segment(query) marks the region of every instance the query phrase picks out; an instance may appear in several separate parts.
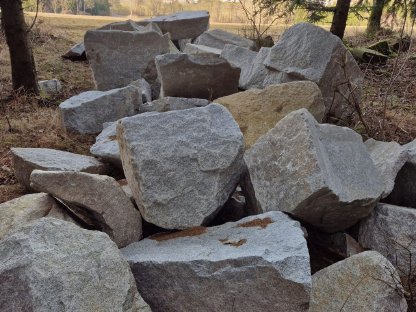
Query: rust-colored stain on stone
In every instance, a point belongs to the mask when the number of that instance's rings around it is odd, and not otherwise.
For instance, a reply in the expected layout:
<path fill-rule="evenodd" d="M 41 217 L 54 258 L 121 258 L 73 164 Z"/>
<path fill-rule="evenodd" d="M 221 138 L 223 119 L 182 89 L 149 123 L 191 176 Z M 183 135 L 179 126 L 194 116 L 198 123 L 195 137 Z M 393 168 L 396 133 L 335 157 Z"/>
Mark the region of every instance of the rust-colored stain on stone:
<path fill-rule="evenodd" d="M 222 239 L 218 240 L 223 244 L 225 245 L 229 245 L 237 248 L 246 243 L 247 241 L 247 239 L 241 239 L 238 241 L 231 241 L 227 239 Z"/>
<path fill-rule="evenodd" d="M 109 136 L 108 139 L 112 141 L 117 140 L 117 136 L 115 135 L 111 135 L 113 136 Z"/>
<path fill-rule="evenodd" d="M 273 220 L 269 217 L 261 219 L 254 219 L 254 220 L 243 223 L 237 225 L 237 227 L 260 227 L 264 229 L 265 228 L 270 224 L 273 223 Z"/>
<path fill-rule="evenodd" d="M 129 184 L 128 183 L 126 179 L 124 179 L 116 181 L 118 182 L 120 186 L 124 186 Z"/>
<path fill-rule="evenodd" d="M 150 237 L 150 239 L 158 241 L 164 241 L 178 238 L 183 237 L 197 236 L 205 233 L 206 232 L 206 228 L 207 227 L 200 226 L 176 232 L 164 233 L 156 234 Z"/>

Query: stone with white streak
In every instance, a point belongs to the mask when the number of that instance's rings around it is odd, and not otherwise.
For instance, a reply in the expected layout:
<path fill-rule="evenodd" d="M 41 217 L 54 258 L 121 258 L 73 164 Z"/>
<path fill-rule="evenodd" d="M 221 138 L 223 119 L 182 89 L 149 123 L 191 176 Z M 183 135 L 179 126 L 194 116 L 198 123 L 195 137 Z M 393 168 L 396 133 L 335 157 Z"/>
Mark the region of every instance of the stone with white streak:
<path fill-rule="evenodd" d="M 0 241 L 0 311 L 31 311 L 35 312 L 52 311 L 56 312 L 79 311 L 151 312 L 150 309 L 140 296 L 135 285 L 134 278 L 127 263 L 123 258 L 116 246 L 106 234 L 95 231 L 84 230 L 71 223 L 52 218 L 42 218 L 23 226 L 17 231 L 10 234 Z"/>
<path fill-rule="evenodd" d="M 392 191 L 394 187 L 394 182 L 397 174 L 409 158 L 408 152 L 406 148 L 395 142 L 387 142 L 377 141 L 373 139 L 368 139 L 365 143 L 367 149 L 373 161 L 376 166 L 383 181 L 384 189 L 382 196 L 383 199 L 388 196 Z"/>
<path fill-rule="evenodd" d="M 30 189 L 30 176 L 32 171 L 36 169 L 47 171 L 55 171 L 59 170 L 64 171 L 75 171 L 93 173 L 104 174 L 108 171 L 108 167 L 94 157 L 76 154 L 64 151 L 44 148 L 11 148 L 12 159 L 15 176 L 19 183 L 28 189 Z"/>
<path fill-rule="evenodd" d="M 108 234 L 120 248 L 140 239 L 142 234 L 142 226 L 140 213 L 137 211 L 116 180 L 108 176 L 84 173 L 63 171 L 46 171 L 34 170 L 31 175 L 31 187 L 35 190 L 48 193 L 71 205 L 75 214 L 90 219 L 92 224 L 98 229 Z"/>
<path fill-rule="evenodd" d="M 366 251 L 350 257 L 342 261 L 336 263 L 314 274 L 312 278 L 312 289 L 310 307 L 309 312 L 327 312 L 331 311 L 356 312 L 360 311 L 371 312 L 407 312 L 407 305 L 404 295 L 404 291 L 397 272 L 390 262 L 378 252 L 372 251 Z"/>
<path fill-rule="evenodd" d="M 248 217 L 237 222 L 209 228 L 200 227 L 170 234 L 160 234 L 128 246 L 121 251 L 130 264 L 140 293 L 149 304 L 153 312 L 172 311 L 196 311 L 285 312 L 289 311 L 294 312 L 307 311 L 311 284 L 309 257 L 306 240 L 299 223 L 280 212 L 271 212 L 261 215 Z"/>
<path fill-rule="evenodd" d="M 169 34 L 162 35 L 155 31 L 129 31 L 107 30 L 88 30 L 85 35 L 84 41 L 87 55 L 93 74 L 96 87 L 99 90 L 108 90 L 123 87 L 138 79 L 143 78 L 148 67 L 157 55 L 169 52 Z"/>
<path fill-rule="evenodd" d="M 120 146 L 121 157 L 125 174 L 135 199 L 144 219 L 149 222 L 166 229 L 182 229 L 206 224 L 213 219 L 235 189 L 243 170 L 243 139 L 241 131 L 229 112 L 223 106 L 216 104 L 211 104 L 205 107 L 173 111 L 162 113 L 146 113 L 123 119 L 117 124 L 117 135 Z"/>
<path fill-rule="evenodd" d="M 269 211 L 278 210 L 287 212 L 304 221 L 326 232 L 336 232 L 346 229 L 371 213 L 382 193 L 383 186 L 377 170 L 370 156 L 367 151 L 360 135 L 351 129 L 328 124 L 319 124 L 305 108 L 290 113 L 276 124 L 276 126 L 259 139 L 245 154 L 245 161 L 249 171 L 244 181 L 245 190 L 248 196 L 248 201 L 255 211 Z"/>
<path fill-rule="evenodd" d="M 72 97 L 60 104 L 59 109 L 63 126 L 67 131 L 84 134 L 93 134 L 98 133 L 103 130 L 103 123 L 116 121 L 119 119 L 133 115 L 137 113 L 142 102 L 142 95 L 138 88 L 131 86 L 105 91 L 88 91 Z"/>

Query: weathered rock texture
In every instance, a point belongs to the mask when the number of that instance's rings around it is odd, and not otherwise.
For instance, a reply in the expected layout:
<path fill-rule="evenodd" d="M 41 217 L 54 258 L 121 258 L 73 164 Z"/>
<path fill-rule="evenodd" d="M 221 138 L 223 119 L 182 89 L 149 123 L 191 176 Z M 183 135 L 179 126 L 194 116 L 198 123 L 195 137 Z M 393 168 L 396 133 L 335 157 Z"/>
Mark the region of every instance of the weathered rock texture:
<path fill-rule="evenodd" d="M 319 124 L 305 108 L 288 114 L 271 130 L 257 141 L 245 155 L 245 159 L 249 172 L 244 184 L 249 198 L 250 204 L 254 206 L 254 211 L 271 211 L 276 210 L 285 211 L 327 232 L 334 232 L 346 229 L 370 214 L 382 192 L 382 184 L 376 168 L 367 152 L 360 135 L 350 129 L 327 124 Z"/>
<path fill-rule="evenodd" d="M 205 224 L 211 220 L 226 201 L 235 188 L 243 170 L 243 137 L 236 123 L 229 112 L 222 106 L 215 104 L 211 104 L 205 107 L 161 113 L 148 113 L 122 119 L 117 126 L 117 133 L 123 166 L 125 174 L 137 204 L 145 220 L 166 229 L 182 229 Z"/>
<path fill-rule="evenodd" d="M 208 29 L 209 25 L 209 12 L 205 11 L 183 11 L 181 12 L 177 12 L 169 15 L 163 16 L 159 16 L 149 19 L 137 22 L 140 25 L 145 25 L 150 22 L 155 24 L 159 26 L 163 33 L 169 33 L 172 40 L 176 40 L 192 38 L 196 38 L 201 34 Z"/>
<path fill-rule="evenodd" d="M 271 50 L 264 63 L 268 67 L 283 73 L 282 82 L 294 80 L 309 80 L 317 83 L 320 88 L 325 99 L 327 110 L 331 115 L 340 118 L 346 118 L 353 113 L 353 106 L 349 103 L 359 102 L 361 98 L 361 87 L 364 76 L 356 62 L 350 53 L 346 48 L 338 37 L 320 27 L 307 23 L 301 23 L 289 28 L 281 37 Z M 352 94 L 349 87 L 344 81 L 349 81 L 354 92 Z M 346 97 L 350 101 L 345 101 Z"/>
<path fill-rule="evenodd" d="M 161 82 L 161 96 L 183 97 L 188 98 L 201 98 L 210 100 L 238 92 L 238 84 L 240 73 L 240 69 L 233 67 L 225 60 L 210 54 L 198 54 L 194 55 L 182 54 L 166 54 L 155 57 L 158 75 Z"/>
<path fill-rule="evenodd" d="M 142 78 L 132 82 L 130 85 L 137 87 L 140 91 L 142 95 L 142 103 L 151 102 L 152 100 L 152 90 L 150 84 L 144 79 Z"/>
<path fill-rule="evenodd" d="M 312 278 L 312 286 L 311 300 L 309 312 L 324 312 L 335 311 L 356 312 L 360 311 L 373 312 L 392 312 L 407 311 L 407 304 L 403 294 L 403 290 L 399 278 L 395 269 L 389 261 L 377 252 L 372 251 L 368 251 L 350 257 L 334 264 L 314 274 Z"/>
<path fill-rule="evenodd" d="M 87 59 L 86 56 L 84 43 L 82 42 L 75 45 L 70 49 L 63 55 L 61 56 L 65 59 L 68 59 L 72 61 L 82 61 Z"/>
<path fill-rule="evenodd" d="M 246 218 L 234 223 L 228 223 L 217 227 L 205 228 L 201 227 L 170 234 L 160 234 L 122 249 L 122 253 L 131 266 L 140 293 L 149 304 L 154 312 L 163 311 L 231 311 L 252 312 L 307 311 L 311 281 L 308 248 L 299 224 L 281 212 L 271 212 L 266 214 Z"/>
<path fill-rule="evenodd" d="M 195 40 L 195 44 L 207 46 L 218 49 L 223 49 L 226 44 L 230 44 L 254 50 L 256 46 L 254 42 L 251 40 L 223 30 L 217 29 L 212 29 L 206 31 L 197 38 Z"/>
<path fill-rule="evenodd" d="M 408 208 L 385 204 L 379 204 L 369 217 L 361 221 L 359 232 L 359 241 L 363 247 L 377 251 L 389 259 L 396 267 L 401 276 L 409 276 L 409 273 L 414 272 L 416 265 L 414 260 L 416 256 L 416 233 L 414 229 L 414 225 L 416 221 L 416 210 L 412 208 Z"/>
<path fill-rule="evenodd" d="M 165 112 L 169 111 L 187 109 L 206 106 L 210 104 L 209 100 L 194 98 L 189 98 L 169 97 L 166 97 L 141 105 L 140 110 L 141 113 L 146 112 Z"/>
<path fill-rule="evenodd" d="M 409 154 L 409 159 L 398 173 L 395 182 L 395 186 L 392 192 L 389 197 L 385 199 L 389 203 L 400 206 L 416 208 L 416 139 L 414 141 L 404 146 Z"/>
<path fill-rule="evenodd" d="M 90 151 L 91 154 L 103 160 L 104 161 L 109 162 L 122 169 L 122 167 L 119 148 L 116 135 L 116 130 L 117 122 L 113 122 L 109 123 L 103 123 L 104 130 L 96 137 L 96 142 L 91 146 Z"/>
<path fill-rule="evenodd" d="M 368 139 L 365 143 L 367 149 L 372 159 L 378 170 L 379 174 L 382 179 L 384 187 L 382 198 L 387 197 L 392 191 L 394 187 L 394 182 L 397 174 L 409 158 L 408 152 L 406 148 L 395 142 L 387 142 L 377 141 L 373 139 Z"/>
<path fill-rule="evenodd" d="M 39 193 L 35 194 L 28 194 L 0 204 L 0 240 L 4 238 L 8 233 L 29 222 L 47 216 L 57 204 L 55 200 L 52 197 L 45 193 Z"/>
<path fill-rule="evenodd" d="M 44 148 L 13 148 L 11 149 L 14 173 L 17 180 L 25 187 L 29 189 L 30 187 L 30 175 L 32 171 L 36 169 L 48 171 L 55 171 L 59 170 L 64 171 L 75 171 L 92 173 L 103 174 L 107 172 L 108 167 L 95 158 L 88 156 L 80 155 L 63 151 Z"/>
<path fill-rule="evenodd" d="M 191 54 L 211 54 L 218 55 L 218 57 L 221 53 L 221 50 L 219 49 L 214 48 L 206 46 L 189 43 L 187 43 L 184 49 L 184 53 Z"/>
<path fill-rule="evenodd" d="M 115 179 L 107 176 L 76 172 L 56 171 L 44 171 L 34 170 L 31 175 L 31 187 L 36 190 L 49 193 L 69 204 L 75 209 L 74 213 L 90 219 L 92 224 L 110 236 L 120 248 L 140 239 L 142 234 L 141 216 Z"/>
<path fill-rule="evenodd" d="M 42 80 L 38 82 L 39 88 L 42 95 L 51 96 L 53 96 L 57 94 L 62 90 L 62 86 L 60 81 L 56 79 L 53 79 L 49 80 Z"/>
<path fill-rule="evenodd" d="M 145 74 L 146 70 L 156 55 L 167 53 L 169 52 L 169 35 L 161 35 L 155 31 L 148 31 L 144 32 L 132 31 L 100 30 L 88 30 L 84 39 L 86 51 L 93 74 L 97 90 L 106 90 L 123 87 L 140 78 Z"/>
<path fill-rule="evenodd" d="M 32 311 L 36 312 L 47 311 L 61 312 L 68 311 L 120 311 L 131 312 L 135 311 L 146 312 L 150 311 L 137 291 L 131 271 L 115 245 L 106 234 L 94 231 L 84 230 L 70 223 L 52 218 L 42 218 L 27 225 L 0 241 L 0 311 Z"/>
<path fill-rule="evenodd" d="M 110 30 L 129 31 L 142 31 L 144 28 L 133 21 L 131 20 L 125 20 L 127 21 L 117 22 L 111 23 L 98 28 L 98 30 Z"/>
<path fill-rule="evenodd" d="M 307 108 L 320 123 L 324 117 L 325 109 L 321 92 L 319 88 L 315 83 L 307 81 L 300 81 L 270 86 L 263 90 L 257 89 L 253 89 L 223 97 L 215 100 L 215 102 L 223 105 L 229 110 L 239 125 L 244 136 L 246 148 L 250 148 L 257 140 L 260 137 L 265 134 L 276 125 L 276 123 L 292 111 L 302 108 Z"/>
<path fill-rule="evenodd" d="M 112 122 L 125 117 L 133 115 L 137 113 L 142 102 L 141 92 L 135 86 L 127 86 L 127 87 L 105 91 L 88 91 L 72 97 L 59 105 L 60 114 L 63 125 L 67 131 L 85 134 L 92 134 L 97 133 L 103 130 L 103 123 L 108 122 Z"/>

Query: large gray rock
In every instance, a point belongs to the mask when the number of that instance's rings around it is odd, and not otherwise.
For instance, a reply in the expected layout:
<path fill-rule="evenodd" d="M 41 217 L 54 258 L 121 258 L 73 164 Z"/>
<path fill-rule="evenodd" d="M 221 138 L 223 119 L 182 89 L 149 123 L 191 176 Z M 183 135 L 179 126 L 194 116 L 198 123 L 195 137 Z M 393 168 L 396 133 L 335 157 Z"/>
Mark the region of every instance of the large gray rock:
<path fill-rule="evenodd" d="M 209 228 L 200 227 L 170 234 L 160 234 L 128 246 L 121 251 L 130 264 L 140 293 L 149 304 L 154 312 L 161 311 L 197 311 L 286 312 L 307 311 L 311 284 L 309 257 L 306 240 L 298 222 L 292 220 L 281 212 L 270 212 L 262 215 L 248 217 L 237 222 Z"/>
<path fill-rule="evenodd" d="M 212 99 L 238 92 L 238 83 L 241 70 L 232 66 L 225 60 L 215 55 L 207 54 L 198 54 L 194 55 L 182 54 L 166 54 L 155 57 L 158 75 L 161 82 L 161 97 L 169 96 L 176 97 Z"/>
<path fill-rule="evenodd" d="M 138 112 L 139 107 L 142 103 L 142 95 L 138 88 L 131 86 L 105 91 L 88 91 L 72 97 L 60 104 L 59 109 L 63 126 L 67 131 L 85 134 L 92 134 L 97 133 L 103 130 L 103 123 L 116 121 L 119 119 L 133 115 Z"/>
<path fill-rule="evenodd" d="M 389 261 L 377 252 L 371 251 L 367 251 L 350 257 L 342 261 L 336 263 L 314 274 L 312 278 L 312 289 L 310 307 L 309 312 L 324 312 L 335 311 L 356 312 L 360 311 L 371 312 L 403 312 L 407 311 L 407 304 L 404 296 L 404 292 L 398 275 L 395 269 Z"/>
<path fill-rule="evenodd" d="M 93 74 L 97 90 L 106 90 L 123 87 L 140 78 L 145 74 L 146 70 L 156 55 L 167 53 L 169 52 L 169 34 L 161 35 L 155 31 L 144 31 L 146 32 L 132 31 L 102 30 L 90 30 L 86 32 L 84 40 L 87 55 Z"/>
<path fill-rule="evenodd" d="M 71 60 L 72 61 L 82 61 L 87 59 L 86 56 L 84 43 L 82 42 L 77 44 L 76 44 L 69 49 L 63 56 L 62 54 L 62 58 Z"/>
<path fill-rule="evenodd" d="M 108 176 L 76 172 L 58 171 L 44 171 L 34 170 L 31 175 L 31 187 L 37 191 L 46 192 L 56 197 L 69 204 L 76 214 L 90 219 L 92 224 L 97 228 L 108 234 L 120 248 L 140 239 L 142 234 L 142 226 L 140 213 L 137 211 L 116 180 Z"/>
<path fill-rule="evenodd" d="M 214 48 L 206 46 L 189 43 L 187 43 L 183 51 L 184 53 L 191 54 L 213 54 L 218 56 L 221 54 L 221 50 L 219 49 Z"/>
<path fill-rule="evenodd" d="M 376 168 L 367 151 L 360 135 L 350 129 L 327 124 L 319 124 L 305 108 L 290 113 L 276 124 L 276 126 L 259 139 L 245 155 L 245 160 L 249 170 L 244 185 L 254 211 L 260 211 L 265 212 L 275 210 L 285 211 L 311 224 L 324 231 L 334 232 L 346 229 L 371 213 L 383 191 L 382 184 Z"/>
<path fill-rule="evenodd" d="M 42 218 L 23 227 L 0 241 L 0 311 L 32 311 L 37 312 L 46 311 L 63 312 L 112 311 L 135 312 L 146 312 L 150 310 L 138 293 L 133 277 L 128 265 L 121 255 L 115 244 L 110 240 L 106 234 L 94 231 L 84 230 L 70 223 L 52 218 Z"/>
<path fill-rule="evenodd" d="M 361 221 L 359 229 L 359 241 L 364 248 L 375 250 L 379 252 L 391 261 L 396 267 L 400 275 L 405 277 L 413 274 L 416 264 L 414 260 L 416 256 L 416 234 L 414 225 L 416 221 L 416 210 L 412 208 L 408 208 L 385 204 L 380 203 L 368 218 Z"/>
<path fill-rule="evenodd" d="M 264 63 L 266 66 L 276 70 L 285 74 L 281 82 L 286 82 L 292 80 L 310 80 L 318 84 L 326 101 L 325 102 L 326 107 L 329 114 L 341 119 L 348 118 L 354 112 L 353 107 L 354 102 L 360 102 L 363 79 L 364 75 L 351 54 L 342 43 L 341 39 L 320 27 L 307 23 L 301 23 L 291 27 L 283 34 L 278 42 L 272 47 L 270 52 Z M 350 81 L 351 87 L 350 89 L 346 81 Z"/>
<path fill-rule="evenodd" d="M 392 191 L 394 187 L 394 182 L 397 174 L 409 158 L 409 154 L 406 148 L 395 142 L 387 142 L 377 141 L 373 139 L 368 139 L 365 143 L 367 149 L 373 161 L 379 172 L 379 174 L 382 179 L 384 187 L 382 198 L 387 197 Z"/>
<path fill-rule="evenodd" d="M 117 132 L 124 171 L 138 206 L 145 220 L 166 229 L 182 229 L 209 223 L 227 200 L 235 188 L 243 170 L 243 137 L 241 131 L 229 112 L 223 106 L 216 104 L 211 104 L 205 107 L 159 113 L 147 113 L 123 119 L 117 124 Z"/>
<path fill-rule="evenodd" d="M 117 135 L 116 130 L 117 122 L 113 122 L 109 123 L 103 123 L 104 130 L 96 137 L 96 142 L 92 145 L 90 149 L 90 153 L 98 158 L 115 165 L 117 167 L 122 168 L 119 148 L 116 135 Z"/>
<path fill-rule="evenodd" d="M 48 215 L 57 204 L 55 200 L 52 197 L 45 193 L 37 193 L 35 194 L 28 194 L 0 204 L 0 240 L 4 238 L 8 233 L 20 227 L 25 224 Z"/>
<path fill-rule="evenodd" d="M 222 50 L 226 44 L 231 44 L 237 46 L 254 50 L 256 47 L 255 43 L 251 40 L 237 35 L 233 33 L 218 29 L 211 29 L 206 31 L 197 38 L 195 39 L 194 43 L 198 45 L 203 45 Z"/>
<path fill-rule="evenodd" d="M 159 26 L 163 33 L 169 33 L 172 40 L 176 40 L 192 38 L 196 38 L 201 34 L 208 29 L 209 25 L 209 12 L 205 11 L 181 11 L 169 15 L 163 16 L 159 16 L 137 22 L 140 25 L 145 25 L 149 23 L 154 23 Z"/>
<path fill-rule="evenodd" d="M 107 173 L 108 167 L 94 157 L 76 154 L 64 151 L 44 148 L 11 148 L 13 167 L 15 176 L 19 183 L 28 189 L 30 189 L 30 175 L 33 170 L 38 169 L 48 171 L 55 171 L 59 170 L 64 171 L 75 171 L 92 173 L 103 174 Z"/>
<path fill-rule="evenodd" d="M 404 147 L 407 151 L 409 155 L 409 158 L 405 164 L 398 173 L 395 180 L 395 185 L 393 190 L 389 196 L 385 200 L 390 203 L 396 205 L 400 206 L 416 208 L 416 139 L 414 141 L 405 145 Z"/>
<path fill-rule="evenodd" d="M 165 112 L 169 111 L 187 109 L 206 106 L 210 104 L 209 100 L 195 98 L 191 98 L 169 97 L 166 97 L 141 105 L 140 109 L 140 113 L 149 112 Z"/>

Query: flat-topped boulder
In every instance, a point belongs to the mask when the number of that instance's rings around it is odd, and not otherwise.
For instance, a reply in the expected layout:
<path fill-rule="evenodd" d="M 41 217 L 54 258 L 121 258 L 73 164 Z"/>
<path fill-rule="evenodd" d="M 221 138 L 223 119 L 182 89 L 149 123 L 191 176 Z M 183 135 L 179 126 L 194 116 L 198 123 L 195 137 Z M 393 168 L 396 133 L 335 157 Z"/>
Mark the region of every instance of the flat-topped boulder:
<path fill-rule="evenodd" d="M 372 159 L 378 170 L 383 182 L 384 188 L 382 198 L 387 197 L 392 191 L 394 187 L 394 182 L 398 173 L 403 166 L 409 158 L 409 154 L 406 148 L 402 146 L 396 142 L 387 142 L 377 141 L 373 139 L 368 139 L 365 143 L 367 149 Z"/>
<path fill-rule="evenodd" d="M 226 44 L 231 44 L 237 46 L 254 50 L 256 47 L 255 43 L 251 40 L 240 36 L 233 33 L 229 32 L 219 29 L 211 29 L 206 31 L 197 38 L 195 39 L 194 43 L 198 45 L 203 45 L 222 50 Z"/>
<path fill-rule="evenodd" d="M 182 54 L 167 54 L 160 55 L 155 58 L 158 75 L 161 83 L 161 97 L 169 96 L 174 97 L 197 98 L 208 99 L 210 100 L 238 92 L 238 84 L 240 73 L 240 69 L 233 67 L 225 60 L 215 55 L 207 54 L 198 54 L 194 55 Z"/>
<path fill-rule="evenodd" d="M 219 49 L 214 48 L 206 46 L 189 43 L 187 43 L 183 51 L 184 53 L 191 54 L 211 54 L 218 55 L 218 57 L 221 53 L 221 50 Z"/>
<path fill-rule="evenodd" d="M 207 106 L 211 102 L 205 99 L 192 98 L 170 97 L 165 97 L 160 99 L 141 105 L 140 109 L 140 113 L 149 112 L 165 112 L 169 111 L 187 109 Z"/>
<path fill-rule="evenodd" d="M 145 25 L 149 23 L 154 23 L 159 26 L 163 33 L 169 33 L 171 37 L 171 40 L 190 39 L 197 37 L 209 28 L 209 20 L 210 16 L 208 11 L 182 11 L 171 14 L 164 16 L 159 16 L 136 22 L 140 25 Z"/>
<path fill-rule="evenodd" d="M 265 134 L 276 125 L 276 123 L 292 111 L 302 108 L 307 108 L 320 123 L 324 116 L 325 108 L 321 92 L 319 88 L 315 83 L 308 81 L 301 81 L 269 86 L 264 89 L 252 89 L 227 96 L 215 100 L 215 102 L 225 106 L 231 113 L 239 125 L 244 136 L 246 149 L 250 148 L 261 136 Z"/>
<path fill-rule="evenodd" d="M 416 257 L 416 234 L 414 229 L 414 225 L 416 221 L 416 210 L 412 208 L 401 207 L 392 205 L 379 203 L 370 216 L 360 222 L 358 239 L 360 243 L 364 248 L 374 250 L 379 252 L 387 258 L 398 270 L 399 276 L 406 277 L 415 271 L 416 265 L 413 259 Z"/>
<path fill-rule="evenodd" d="M 144 219 L 149 222 L 163 228 L 170 229 L 183 229 L 206 224 L 213 219 L 235 189 L 243 171 L 243 136 L 237 124 L 226 108 L 217 104 L 211 104 L 204 107 L 158 113 L 146 113 L 123 119 L 117 124 L 117 133 L 124 172 L 136 202 Z"/>
<path fill-rule="evenodd" d="M 297 80 L 309 80 L 318 84 L 324 97 L 328 113 L 332 116 L 342 119 L 349 118 L 354 111 L 353 106 L 349 102 L 355 103 L 360 102 L 363 79 L 364 75 L 351 54 L 343 44 L 340 38 L 334 35 L 320 27 L 307 23 L 300 23 L 291 27 L 283 33 L 279 40 L 271 49 L 269 55 L 263 63 L 268 67 L 285 74 L 281 82 Z M 346 82 L 348 80 L 350 88 Z M 351 94 L 350 90 L 354 90 Z"/>
<path fill-rule="evenodd" d="M 2 311 L 32 311 L 36 312 L 47 311 L 61 312 L 70 311 L 91 311 L 150 312 L 150 309 L 140 296 L 137 290 L 133 276 L 127 263 L 122 257 L 117 247 L 106 234 L 96 231 L 84 230 L 71 223 L 52 218 L 42 218 L 24 226 L 17 231 L 12 233 L 0 241 L 0 307 Z"/>
<path fill-rule="evenodd" d="M 90 219 L 90 223 L 110 236 L 119 247 L 123 247 L 140 239 L 142 234 L 142 226 L 140 213 L 136 209 L 132 203 L 115 179 L 108 176 L 85 173 L 65 171 L 44 171 L 36 170 L 32 172 L 30 179 L 32 188 L 38 191 L 48 193 L 71 205 L 75 214 L 85 218 Z"/>
<path fill-rule="evenodd" d="M 382 194 L 383 186 L 376 167 L 367 151 L 360 135 L 351 129 L 328 124 L 319 124 L 305 108 L 290 113 L 278 122 L 276 126 L 259 139 L 245 154 L 245 159 L 248 169 L 244 184 L 248 198 L 254 212 L 262 212 L 278 210 L 287 212 L 304 221 L 326 232 L 337 232 L 348 228 L 370 214 Z"/>
<path fill-rule="evenodd" d="M 155 31 L 144 31 L 146 32 L 132 31 L 102 30 L 90 30 L 86 32 L 84 40 L 87 55 L 92 71 L 97 90 L 108 90 L 116 88 L 123 87 L 140 78 L 145 74 L 147 68 L 156 55 L 167 53 L 169 52 L 169 34 L 162 35 Z"/>
<path fill-rule="evenodd" d="M 137 113 L 142 102 L 142 96 L 141 92 L 137 87 L 131 86 L 105 91 L 87 91 L 70 98 L 59 105 L 59 110 L 63 126 L 67 131 L 84 134 L 93 134 L 98 133 L 103 130 L 103 123 L 116 121 L 124 117 L 128 117 Z"/>
<path fill-rule="evenodd" d="M 385 311 L 386 312 L 392 312 L 407 311 L 407 304 L 404 295 L 404 291 L 397 272 L 390 262 L 378 252 L 372 251 L 366 251 L 350 257 L 342 261 L 340 261 L 314 274 L 312 278 L 312 288 L 309 312 L 324 312 L 335 311 L 356 312 L 360 311 L 373 312 Z"/>
<path fill-rule="evenodd" d="M 71 153 L 69 152 L 44 148 L 11 148 L 13 167 L 15 176 L 19 183 L 28 189 L 30 189 L 30 175 L 33 170 L 37 169 L 47 171 L 55 171 L 59 170 L 64 171 L 75 171 L 92 173 L 103 174 L 107 173 L 108 167 L 100 161 L 93 157 Z"/>
<path fill-rule="evenodd" d="M 158 234 L 122 249 L 122 253 L 132 269 L 140 293 L 154 312 L 165 311 L 215 311 L 270 312 L 307 311 L 311 286 L 309 255 L 304 234 L 298 222 L 291 219 L 281 212 L 271 212 L 261 215 L 248 217 L 237 222 L 209 228 L 199 227 L 175 233 Z"/>

